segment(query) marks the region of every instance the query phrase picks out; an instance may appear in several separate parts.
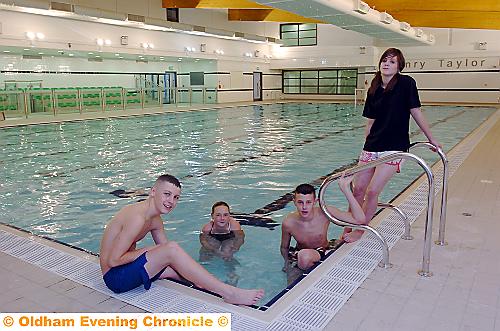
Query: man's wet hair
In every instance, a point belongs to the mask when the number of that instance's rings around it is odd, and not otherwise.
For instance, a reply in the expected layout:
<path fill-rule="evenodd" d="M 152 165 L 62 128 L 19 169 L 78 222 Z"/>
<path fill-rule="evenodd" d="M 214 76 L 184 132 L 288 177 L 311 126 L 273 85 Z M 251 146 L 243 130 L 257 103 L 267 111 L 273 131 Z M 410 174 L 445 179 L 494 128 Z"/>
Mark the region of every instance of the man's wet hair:
<path fill-rule="evenodd" d="M 157 184 L 161 182 L 167 182 L 172 184 L 180 189 L 181 189 L 181 185 L 179 180 L 175 177 L 169 174 L 166 174 L 159 176 L 156 181 L 155 184 Z"/>
<path fill-rule="evenodd" d="M 293 193 L 295 194 L 293 195 L 300 194 L 306 195 L 309 194 L 313 194 L 315 198 L 316 196 L 315 187 L 309 184 L 299 184 L 295 189 Z"/>

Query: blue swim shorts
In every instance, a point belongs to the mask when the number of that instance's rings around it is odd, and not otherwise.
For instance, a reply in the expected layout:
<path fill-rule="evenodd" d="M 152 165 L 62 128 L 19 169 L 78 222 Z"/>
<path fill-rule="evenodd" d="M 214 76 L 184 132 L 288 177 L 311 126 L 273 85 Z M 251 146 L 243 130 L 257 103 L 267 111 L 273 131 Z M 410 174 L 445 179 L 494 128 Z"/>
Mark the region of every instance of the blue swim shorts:
<path fill-rule="evenodd" d="M 148 274 L 144 266 L 147 263 L 146 252 L 132 262 L 112 268 L 102 277 L 107 287 L 116 293 L 120 293 L 128 291 L 137 287 L 143 285 L 146 290 L 149 290 L 153 281 L 157 280 L 166 268 L 163 268 L 160 272 L 150 279 Z"/>

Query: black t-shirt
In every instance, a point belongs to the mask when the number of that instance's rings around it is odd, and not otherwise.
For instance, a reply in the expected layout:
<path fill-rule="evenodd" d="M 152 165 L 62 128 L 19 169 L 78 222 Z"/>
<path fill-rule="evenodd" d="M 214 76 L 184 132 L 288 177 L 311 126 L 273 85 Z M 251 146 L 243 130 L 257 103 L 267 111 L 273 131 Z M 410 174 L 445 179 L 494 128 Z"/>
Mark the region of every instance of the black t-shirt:
<path fill-rule="evenodd" d="M 375 120 L 367 137 L 364 146 L 364 150 L 373 152 L 394 151 L 407 151 L 410 145 L 409 138 L 409 129 L 410 109 L 417 108 L 421 106 L 415 81 L 412 77 L 404 75 L 398 75 L 398 80 L 392 90 L 384 93 L 384 89 L 380 86 L 376 91 L 374 95 L 368 95 L 364 108 L 363 115 L 364 117 Z"/>

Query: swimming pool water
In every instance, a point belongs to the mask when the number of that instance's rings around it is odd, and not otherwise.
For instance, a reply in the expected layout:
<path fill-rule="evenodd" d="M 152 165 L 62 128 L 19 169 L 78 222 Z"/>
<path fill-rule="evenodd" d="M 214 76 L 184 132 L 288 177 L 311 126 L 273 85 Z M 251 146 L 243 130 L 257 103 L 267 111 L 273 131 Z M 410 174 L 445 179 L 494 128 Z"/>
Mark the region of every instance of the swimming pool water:
<path fill-rule="evenodd" d="M 210 207 L 215 201 L 226 200 L 234 213 L 251 214 L 258 210 L 269 209 L 269 204 L 278 200 L 278 209 L 264 215 L 280 223 L 284 216 L 294 208 L 292 203 L 285 204 L 282 198 L 300 183 L 319 183 L 321 177 L 350 164 L 354 166 L 363 142 L 364 119 L 360 116 L 361 108 L 355 109 L 352 105 L 293 103 L 227 108 L 215 110 L 166 114 L 162 115 L 20 127 L 0 130 L 0 221 L 92 251 L 97 253 L 104 226 L 112 215 L 125 205 L 134 202 L 137 198 L 122 199 L 110 194 L 112 190 L 149 188 L 159 174 L 170 173 L 178 177 L 183 185 L 181 199 L 176 209 L 164 218 L 168 238 L 177 241 L 197 261 L 200 256 L 199 230 L 209 219 Z M 204 257 L 202 264 L 224 281 L 244 288 L 263 287 L 266 291 L 265 302 L 287 286 L 286 276 L 281 270 L 283 262 L 279 248 L 281 231 L 279 226 L 273 230 L 263 227 L 243 226 L 246 236 L 244 244 L 229 262 L 216 257 Z M 434 134 L 448 151 L 493 112 L 493 108 L 463 107 L 425 107 L 425 113 Z M 422 170 L 408 161 L 402 172 L 391 181 L 384 192 L 382 199 L 388 201 L 414 180 Z M 438 160 L 437 155 L 419 149 L 419 154 L 431 164 Z M 345 208 L 345 202 L 336 193 L 330 202 Z M 336 237 L 341 230 L 332 224 L 329 236 Z M 415 132 L 410 140 L 423 141 L 423 135 Z"/>

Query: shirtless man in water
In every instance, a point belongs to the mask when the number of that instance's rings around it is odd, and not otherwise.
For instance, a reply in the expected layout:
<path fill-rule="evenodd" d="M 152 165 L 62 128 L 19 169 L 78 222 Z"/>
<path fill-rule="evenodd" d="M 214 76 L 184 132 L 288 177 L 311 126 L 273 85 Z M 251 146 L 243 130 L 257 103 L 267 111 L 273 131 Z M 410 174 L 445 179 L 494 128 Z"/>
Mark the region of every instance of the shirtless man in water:
<path fill-rule="evenodd" d="M 317 201 L 314 187 L 309 184 L 301 184 L 295 189 L 293 201 L 297 210 L 287 215 L 282 224 L 281 253 L 285 261 L 283 271 L 289 271 L 290 264 L 290 260 L 297 262 L 297 266 L 304 271 L 324 257 L 329 249 L 329 242 L 327 238 L 328 228 L 330 222 L 322 211 L 320 207 L 316 206 Z M 365 218 L 364 212 L 359 204 L 354 197 L 350 187 L 353 176 L 347 177 L 342 176 L 338 182 L 340 189 L 346 197 L 350 208 L 350 212 L 345 212 L 331 206 L 327 207 L 330 213 L 337 218 L 349 222 L 357 224 Z M 292 237 L 296 240 L 297 244 L 295 248 L 290 248 L 290 242 Z"/>
<path fill-rule="evenodd" d="M 181 185 L 176 177 L 169 175 L 162 175 L 157 179 L 146 200 L 123 207 L 111 220 L 107 225 L 100 245 L 100 264 L 104 281 L 111 290 L 116 293 L 126 292 L 143 284 L 146 291 L 154 280 L 170 277 L 178 279 L 182 277 L 192 282 L 197 286 L 221 295 L 226 302 L 234 304 L 249 305 L 255 304 L 264 294 L 263 290 L 249 290 L 233 287 L 218 280 L 194 260 L 175 242 L 167 240 L 163 226 L 163 222 L 160 216 L 169 213 L 175 208 L 181 193 Z M 145 237 L 150 231 L 156 245 L 139 248 L 136 247 L 136 243 Z"/>

